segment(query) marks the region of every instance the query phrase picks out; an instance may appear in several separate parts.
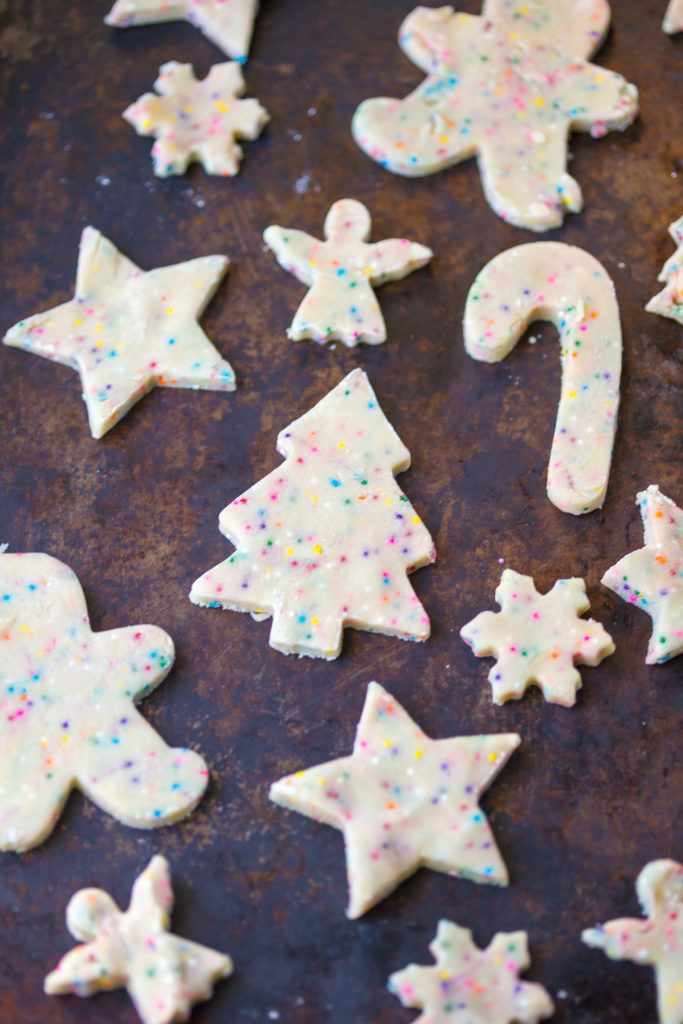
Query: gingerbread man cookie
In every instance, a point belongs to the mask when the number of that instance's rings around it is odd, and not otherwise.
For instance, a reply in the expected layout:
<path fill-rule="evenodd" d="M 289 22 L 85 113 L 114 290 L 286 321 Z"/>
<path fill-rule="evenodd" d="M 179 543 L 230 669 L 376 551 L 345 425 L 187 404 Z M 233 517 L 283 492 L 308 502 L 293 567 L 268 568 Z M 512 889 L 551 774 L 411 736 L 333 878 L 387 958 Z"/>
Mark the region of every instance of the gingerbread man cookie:
<path fill-rule="evenodd" d="M 243 63 L 247 58 L 254 23 L 260 0 L 117 0 L 105 20 L 106 25 L 122 28 L 174 20 L 186 20 L 195 26 L 228 56 Z"/>
<path fill-rule="evenodd" d="M 648 303 L 645 307 L 647 311 L 671 318 L 683 324 L 683 216 L 669 226 L 669 232 L 678 247 L 676 252 L 668 259 L 659 275 L 658 280 L 665 283 L 665 287 L 655 296 Z"/>

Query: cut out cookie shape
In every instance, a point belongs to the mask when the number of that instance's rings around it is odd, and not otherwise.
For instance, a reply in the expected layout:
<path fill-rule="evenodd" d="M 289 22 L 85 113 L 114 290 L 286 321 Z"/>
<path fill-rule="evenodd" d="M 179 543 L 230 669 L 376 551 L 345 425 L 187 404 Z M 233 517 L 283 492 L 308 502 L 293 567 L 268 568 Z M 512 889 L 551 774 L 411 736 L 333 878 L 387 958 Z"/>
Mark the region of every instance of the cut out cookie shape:
<path fill-rule="evenodd" d="M 123 913 L 105 890 L 91 888 L 80 890 L 71 898 L 67 907 L 67 926 L 72 935 L 83 944 L 66 954 L 55 969 L 46 977 L 44 987 L 47 995 L 72 994 L 85 997 L 117 988 L 126 988 L 144 1024 L 168 1024 L 188 1020 L 192 1006 L 196 1003 L 211 998 L 215 983 L 233 973 L 231 958 L 209 948 L 179 937 L 169 932 L 170 916 L 174 900 L 168 862 L 157 854 L 134 883 L 129 908 Z"/>
<path fill-rule="evenodd" d="M 668 34 L 674 34 L 683 30 L 683 0 L 670 0 L 665 16 L 662 30 Z"/>
<path fill-rule="evenodd" d="M 352 348 L 362 341 L 378 345 L 386 340 L 385 324 L 373 289 L 387 282 L 401 279 L 428 262 L 434 254 L 427 247 L 402 239 L 390 239 L 368 244 L 371 231 L 371 219 L 368 209 L 358 201 L 345 199 L 336 202 L 330 209 L 324 222 L 324 242 L 300 230 L 269 226 L 264 233 L 264 240 L 281 266 L 309 288 L 286 335 L 295 341 L 310 338 L 322 343 L 336 338 Z"/>
<path fill-rule="evenodd" d="M 564 512 L 579 515 L 601 507 L 605 500 L 617 419 L 622 352 L 621 326 L 614 286 L 604 267 L 585 250 L 562 243 L 538 242 L 510 248 L 492 259 L 477 276 L 467 296 L 464 320 L 465 349 L 475 359 L 491 363 L 505 359 L 533 320 L 551 320 L 560 334 L 562 374 L 561 394 L 548 468 L 547 489 L 549 500 Z"/>
<path fill-rule="evenodd" d="M 647 311 L 671 318 L 683 324 L 683 216 L 669 226 L 669 232 L 678 248 L 665 264 L 657 279 L 665 284 L 665 288 L 650 300 L 645 307 Z M 683 8 L 680 16 L 683 23 Z"/>
<path fill-rule="evenodd" d="M 357 368 L 310 410 L 278 435 L 277 449 L 287 460 L 220 512 L 219 529 L 238 549 L 225 561 L 211 569 L 193 584 L 189 599 L 196 604 L 250 612 L 256 617 L 273 617 L 269 645 L 282 652 L 332 659 L 340 654 L 343 628 L 348 626 L 412 640 L 425 640 L 430 634 L 429 620 L 405 575 L 436 559 L 433 541 L 409 501 L 396 484 L 394 475 L 408 468 L 411 456 L 383 414 L 365 373 Z"/>
<path fill-rule="evenodd" d="M 259 5 L 257 0 L 117 0 L 104 22 L 111 26 L 122 28 L 174 20 L 186 20 L 197 27 L 210 40 L 228 56 L 241 62 L 247 60 L 254 22 Z"/>
<path fill-rule="evenodd" d="M 99 439 L 110 429 L 154 386 L 228 391 L 235 390 L 235 375 L 229 363 L 222 359 L 197 322 L 214 293 L 230 262 L 225 256 L 213 255 L 145 272 L 120 253 L 112 243 L 93 227 L 85 228 L 81 237 L 74 299 L 19 322 L 8 331 L 3 342 L 77 369 L 81 377 L 92 437 Z"/>
<path fill-rule="evenodd" d="M 408 57 L 429 76 L 405 100 L 378 98 L 364 101 L 353 116 L 352 133 L 360 148 L 392 172 L 408 176 L 432 174 L 477 154 L 486 198 L 497 214 L 515 225 L 540 231 L 560 226 L 566 210 L 579 211 L 583 207 L 580 185 L 567 173 L 567 140 L 570 130 L 589 131 L 595 138 L 631 124 L 637 113 L 637 90 L 621 76 L 586 61 L 599 47 L 608 30 L 610 11 L 607 0 L 535 0 L 521 8 L 507 0 L 484 0 L 482 17 L 459 13 L 449 6 L 435 8 L 418 7 L 405 19 L 399 31 L 399 43 Z"/>
<path fill-rule="evenodd" d="M 653 629 L 645 661 L 649 665 L 665 662 L 683 652 L 683 512 L 653 484 L 636 496 L 644 527 L 644 547 L 625 556 L 605 573 L 601 582 L 624 600 L 644 610 L 653 619 Z"/>
<path fill-rule="evenodd" d="M 500 612 L 483 611 L 463 627 L 460 634 L 478 657 L 493 656 L 498 660 L 487 676 L 492 687 L 494 703 L 500 705 L 511 699 L 520 699 L 531 684 L 539 685 L 547 701 L 572 707 L 582 683 L 576 664 L 595 666 L 615 650 L 612 640 L 601 624 L 592 619 L 584 620 L 579 617 L 589 608 L 584 579 L 574 578 L 558 580 L 549 593 L 543 595 L 537 591 L 532 577 L 505 569 L 494 597 L 501 608 Z"/>
<path fill-rule="evenodd" d="M 23 852 L 44 841 L 54 829 L 72 787 L 77 787 L 103 810 L 127 825 L 138 828 L 155 828 L 183 818 L 198 804 L 209 780 L 204 759 L 187 749 L 171 749 L 133 706 L 162 682 L 173 664 L 174 650 L 171 638 L 157 626 L 141 625 L 92 633 L 83 593 L 76 576 L 66 565 L 45 554 L 4 554 L 0 558 L 0 850 Z"/>
<path fill-rule="evenodd" d="M 154 86 L 156 93 L 146 93 L 124 111 L 123 116 L 135 129 L 139 135 L 157 137 L 152 149 L 155 174 L 160 177 L 185 173 L 189 162 L 195 160 L 201 162 L 208 174 L 235 176 L 238 172 L 243 152 L 236 139 L 257 139 L 269 118 L 267 111 L 254 99 L 240 99 L 246 88 L 239 63 L 229 62 L 213 66 L 204 80 L 198 81 L 191 65 L 173 61 L 163 65 Z"/>
<path fill-rule="evenodd" d="M 534 1024 L 553 1015 L 554 1006 L 545 988 L 539 984 L 520 980 L 519 975 L 531 966 L 526 932 L 497 933 L 484 951 L 474 944 L 471 931 L 447 920 L 440 920 L 436 936 L 428 948 L 437 963 L 432 966 L 410 965 L 390 977 L 388 987 L 400 1000 L 403 1006 L 417 1008 L 424 1011 L 413 1024 Z"/>
<path fill-rule="evenodd" d="M 485 735 L 434 740 L 426 736 L 395 699 L 376 682 L 369 684 L 352 754 L 281 779 L 271 787 L 270 798 L 278 804 L 341 830 L 344 835 L 349 893 L 348 917 L 356 919 L 391 893 L 398 884 L 422 866 L 482 883 L 508 885 L 508 874 L 486 818 L 478 803 L 479 796 L 490 785 L 521 741 L 517 734 Z"/>
<path fill-rule="evenodd" d="M 683 865 L 671 860 L 663 859 L 648 863 L 640 873 L 636 882 L 636 893 L 647 919 L 616 919 L 583 932 L 582 939 L 589 946 L 602 949 L 613 960 L 629 960 L 635 963 L 654 967 L 657 988 L 659 1021 L 663 1024 L 683 1024 Z"/>

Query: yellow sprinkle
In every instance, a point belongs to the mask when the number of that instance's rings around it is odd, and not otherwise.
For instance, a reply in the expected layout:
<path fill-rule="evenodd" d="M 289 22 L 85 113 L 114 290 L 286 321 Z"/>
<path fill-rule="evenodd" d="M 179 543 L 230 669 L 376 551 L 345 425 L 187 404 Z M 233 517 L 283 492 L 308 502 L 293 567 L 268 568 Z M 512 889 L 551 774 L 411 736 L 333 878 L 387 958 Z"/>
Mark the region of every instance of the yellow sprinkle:
<path fill-rule="evenodd" d="M 599 75 L 597 75 L 594 77 L 594 81 L 597 83 L 601 83 L 603 80 L 603 76 Z"/>
<path fill-rule="evenodd" d="M 443 143 L 447 143 L 448 141 L 448 136 L 442 136 L 440 140 Z"/>
<path fill-rule="evenodd" d="M 418 516 L 414 516 L 412 520 L 412 521 L 414 524 L 418 524 L 420 521 Z"/>
<path fill-rule="evenodd" d="M 326 785 L 327 780 L 324 778 L 319 778 L 317 781 L 319 786 L 323 786 Z"/>
<path fill-rule="evenodd" d="M 316 617 L 315 617 L 311 619 L 311 623 L 314 625 L 318 623 L 319 619 Z"/>
<path fill-rule="evenodd" d="M 387 740 L 383 742 L 385 742 L 385 746 L 390 747 L 391 747 L 391 741 L 389 740 Z"/>
<path fill-rule="evenodd" d="M 419 759 L 420 758 L 423 756 L 423 753 L 421 749 L 419 749 L 415 751 L 415 757 Z"/>
<path fill-rule="evenodd" d="M 370 268 L 366 268 L 364 272 L 366 276 L 371 274 L 371 270 Z"/>
<path fill-rule="evenodd" d="M 63 736 L 62 738 L 62 742 L 64 743 L 68 741 L 68 736 Z"/>
<path fill-rule="evenodd" d="M 293 550 L 291 547 L 286 550 L 286 553 L 289 555 L 293 554 Z"/>
<path fill-rule="evenodd" d="M 517 33 L 510 33 L 509 38 L 512 40 L 516 40 L 519 38 Z"/>
<path fill-rule="evenodd" d="M 345 444 L 342 442 L 339 442 L 338 446 L 341 450 L 342 449 L 345 447 Z"/>
<path fill-rule="evenodd" d="M 312 499 L 313 502 L 317 502 L 318 501 L 318 497 L 313 496 Z"/>
<path fill-rule="evenodd" d="M 442 980 L 449 980 L 452 976 L 450 972 L 446 970 L 442 971 L 440 976 Z"/>
<path fill-rule="evenodd" d="M 143 121 L 143 127 L 147 127 L 146 128 L 150 126 L 150 122 L 147 118 L 147 120 Z"/>
<path fill-rule="evenodd" d="M 81 320 L 83 319 L 79 319 L 75 321 L 76 326 L 77 325 L 81 325 L 83 321 Z"/>
<path fill-rule="evenodd" d="M 167 311 L 170 314 L 174 312 L 174 308 L 173 307 L 169 307 Z"/>
<path fill-rule="evenodd" d="M 489 756 L 489 760 L 493 762 L 497 760 L 499 754 L 495 753 L 491 753 Z"/>
<path fill-rule="evenodd" d="M 318 554 L 322 554 L 323 550 L 321 546 L 319 545 L 315 545 L 313 551 L 314 549 L 314 553 Z"/>
<path fill-rule="evenodd" d="M 387 505 L 391 505 L 393 502 L 392 498 L 387 498 L 386 497 L 385 502 Z"/>
<path fill-rule="evenodd" d="M 97 325 L 96 328 L 96 330 L 101 331 L 103 329 L 102 326 L 103 325 Z"/>
<path fill-rule="evenodd" d="M 217 103 L 216 101 L 216 107 L 223 113 L 225 113 L 229 110 L 228 106 L 224 103 L 220 101 L 218 101 Z"/>
<path fill-rule="evenodd" d="M 540 106 L 544 105 L 545 101 L 541 98 L 537 98 L 536 100 L 536 104 Z"/>
<path fill-rule="evenodd" d="M 576 393 L 577 392 L 573 391 L 569 393 L 569 397 L 571 398 L 576 397 Z"/>

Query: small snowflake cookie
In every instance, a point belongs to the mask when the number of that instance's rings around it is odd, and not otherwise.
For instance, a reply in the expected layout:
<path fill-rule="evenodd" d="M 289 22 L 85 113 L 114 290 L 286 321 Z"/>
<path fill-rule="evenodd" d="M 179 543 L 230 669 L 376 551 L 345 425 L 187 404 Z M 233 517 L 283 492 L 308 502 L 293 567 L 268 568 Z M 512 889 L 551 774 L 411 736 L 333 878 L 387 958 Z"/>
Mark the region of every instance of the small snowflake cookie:
<path fill-rule="evenodd" d="M 254 22 L 260 0 L 117 0 L 104 21 L 110 26 L 122 28 L 176 20 L 185 20 L 196 26 L 210 40 L 228 56 L 243 63 L 247 59 Z"/>
<path fill-rule="evenodd" d="M 615 650 L 612 640 L 599 622 L 579 618 L 589 607 L 584 580 L 576 578 L 558 580 L 545 596 L 537 591 L 532 578 L 506 568 L 494 595 L 501 612 L 483 611 L 463 627 L 460 635 L 478 657 L 493 656 L 498 660 L 489 673 L 494 703 L 500 705 L 510 699 L 520 699 L 531 684 L 540 686 L 546 701 L 572 707 L 582 683 L 576 664 L 595 666 Z"/>
<path fill-rule="evenodd" d="M 659 282 L 665 282 L 665 287 L 646 304 L 647 311 L 671 318 L 683 324 L 683 216 L 669 226 L 669 233 L 678 247 L 676 252 L 668 259 L 658 277 Z"/>

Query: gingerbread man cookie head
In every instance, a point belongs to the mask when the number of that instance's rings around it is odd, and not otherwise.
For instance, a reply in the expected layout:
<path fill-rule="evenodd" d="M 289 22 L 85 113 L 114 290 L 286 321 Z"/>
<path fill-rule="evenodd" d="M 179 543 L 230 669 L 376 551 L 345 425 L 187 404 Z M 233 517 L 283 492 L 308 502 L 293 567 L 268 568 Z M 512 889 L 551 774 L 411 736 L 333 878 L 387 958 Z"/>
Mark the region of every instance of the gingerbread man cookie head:
<path fill-rule="evenodd" d="M 73 936 L 81 942 L 89 942 L 95 939 L 106 925 L 106 921 L 119 912 L 114 900 L 104 891 L 95 888 L 81 890 L 72 897 L 67 906 L 66 920 L 68 929 Z"/>

